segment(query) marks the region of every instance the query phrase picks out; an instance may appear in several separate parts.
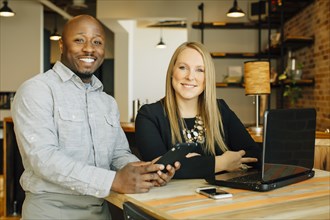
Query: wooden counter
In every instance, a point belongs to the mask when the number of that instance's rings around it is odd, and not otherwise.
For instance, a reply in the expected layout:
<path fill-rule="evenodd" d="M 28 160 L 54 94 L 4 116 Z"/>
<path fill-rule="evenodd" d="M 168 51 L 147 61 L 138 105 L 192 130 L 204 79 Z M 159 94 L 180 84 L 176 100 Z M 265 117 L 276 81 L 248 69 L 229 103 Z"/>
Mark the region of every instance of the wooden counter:
<path fill-rule="evenodd" d="M 330 173 L 326 171 L 316 170 L 316 173 L 314 178 L 267 192 L 259 192 L 221 187 L 223 189 L 233 194 L 232 198 L 226 199 L 214 200 L 195 193 L 197 187 L 208 185 L 203 179 L 173 180 L 169 182 L 166 186 L 153 188 L 148 193 L 136 194 L 122 194 L 111 192 L 107 200 L 121 209 L 124 201 L 129 201 L 140 207 L 145 212 L 151 215 L 157 219 L 329 219 L 330 213 L 330 202 L 329 198 L 330 190 Z"/>
<path fill-rule="evenodd" d="M 124 131 L 127 132 L 135 132 L 135 126 L 134 122 L 121 122 L 121 125 Z M 316 139 L 330 139 L 330 133 L 320 132 L 322 131 L 316 131 Z M 248 130 L 251 136 L 254 140 L 254 141 L 258 143 L 262 143 L 262 135 L 259 135 L 259 136 L 252 132 L 251 132 Z"/>
<path fill-rule="evenodd" d="M 121 122 L 121 127 L 123 128 L 124 132 L 129 133 L 134 133 L 135 131 L 135 126 L 134 122 Z"/>
<path fill-rule="evenodd" d="M 320 169 L 330 171 L 330 133 L 320 132 L 322 131 L 316 131 L 315 139 L 316 137 L 315 144 L 314 164 L 314 169 Z M 264 141 L 262 136 L 258 136 L 252 132 L 249 131 L 249 132 L 251 136 L 255 141 L 256 142 L 260 144 Z"/>
<path fill-rule="evenodd" d="M 316 136 L 314 162 L 314 168 L 319 169 L 330 171 L 330 133 L 320 132 L 322 131 L 316 131 Z M 127 136 L 129 140 L 130 139 L 134 138 L 135 137 L 131 135 L 135 133 L 135 126 L 133 122 L 121 122 L 121 125 Z M 260 145 L 262 144 L 263 140 L 263 139 L 262 135 L 257 135 L 254 133 L 248 130 L 251 136 L 254 140 L 256 142 Z M 131 149 L 137 154 L 139 158 L 141 158 L 139 153 L 135 146 L 132 146 Z M 134 141 L 130 140 L 130 143 L 134 143 Z"/>

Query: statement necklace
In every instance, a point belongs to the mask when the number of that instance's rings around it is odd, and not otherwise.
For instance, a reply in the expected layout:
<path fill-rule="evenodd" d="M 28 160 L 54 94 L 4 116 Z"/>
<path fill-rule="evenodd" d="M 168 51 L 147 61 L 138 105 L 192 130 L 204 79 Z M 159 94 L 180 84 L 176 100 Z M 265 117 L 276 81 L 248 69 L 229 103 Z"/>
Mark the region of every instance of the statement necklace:
<path fill-rule="evenodd" d="M 183 135 L 185 140 L 185 142 L 190 143 L 196 142 L 202 144 L 204 144 L 205 140 L 205 130 L 203 121 L 201 117 L 202 116 L 196 115 L 194 127 L 193 128 L 189 130 L 185 121 L 186 120 L 183 120 L 184 124 L 185 127 L 182 130 Z"/>

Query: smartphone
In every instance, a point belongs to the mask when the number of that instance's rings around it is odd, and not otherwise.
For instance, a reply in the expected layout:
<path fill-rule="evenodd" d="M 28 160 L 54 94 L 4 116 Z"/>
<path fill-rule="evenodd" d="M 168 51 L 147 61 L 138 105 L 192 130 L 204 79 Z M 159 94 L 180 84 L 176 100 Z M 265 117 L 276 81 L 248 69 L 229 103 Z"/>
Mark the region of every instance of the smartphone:
<path fill-rule="evenodd" d="M 223 190 L 220 189 L 220 188 L 213 186 L 209 186 L 205 187 L 198 187 L 196 190 L 196 192 L 206 196 L 213 199 L 217 199 L 228 198 L 232 197 L 232 194 Z"/>
<path fill-rule="evenodd" d="M 198 143 L 177 143 L 167 152 L 158 160 L 154 163 L 158 164 L 162 164 L 165 165 L 165 166 L 169 164 L 172 166 L 174 166 L 174 162 L 182 160 L 188 153 L 194 152 L 196 148 L 198 145 Z M 167 172 L 166 168 L 163 170 L 162 171 L 166 173 Z"/>

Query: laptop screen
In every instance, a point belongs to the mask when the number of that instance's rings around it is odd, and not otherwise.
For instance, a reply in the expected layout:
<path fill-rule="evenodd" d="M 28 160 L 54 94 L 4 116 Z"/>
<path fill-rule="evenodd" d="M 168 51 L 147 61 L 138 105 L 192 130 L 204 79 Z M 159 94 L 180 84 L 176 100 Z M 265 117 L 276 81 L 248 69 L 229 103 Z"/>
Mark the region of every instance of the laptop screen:
<path fill-rule="evenodd" d="M 301 173 L 312 169 L 314 162 L 315 135 L 316 123 L 316 113 L 315 109 L 279 109 L 275 110 L 269 110 L 265 112 L 264 120 L 263 147 L 263 158 L 262 177 L 263 181 L 270 181 L 275 179 L 279 179 Z"/>

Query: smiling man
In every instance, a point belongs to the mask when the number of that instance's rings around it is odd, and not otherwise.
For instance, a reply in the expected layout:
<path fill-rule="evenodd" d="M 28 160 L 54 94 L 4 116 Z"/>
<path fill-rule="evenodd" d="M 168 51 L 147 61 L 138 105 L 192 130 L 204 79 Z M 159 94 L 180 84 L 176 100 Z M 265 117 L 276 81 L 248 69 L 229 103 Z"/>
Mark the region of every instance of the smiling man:
<path fill-rule="evenodd" d="M 176 168 L 167 165 L 168 173 L 161 172 L 165 165 L 139 161 L 130 151 L 126 137 L 120 125 L 118 108 L 115 99 L 103 92 L 103 85 L 93 74 L 104 61 L 105 49 L 105 35 L 102 25 L 94 18 L 88 15 L 80 15 L 72 19 L 65 25 L 62 38 L 60 42 L 61 60 L 56 62 L 53 68 L 44 73 L 39 74 L 22 84 L 16 93 L 13 104 L 12 113 L 16 137 L 23 163 L 24 169 L 20 182 L 26 194 L 22 209 L 22 219 L 111 219 L 107 204 L 103 198 L 109 195 L 111 189 L 120 193 L 137 193 L 149 191 L 152 187 L 164 185 L 171 179 L 180 165 L 176 163 Z"/>
<path fill-rule="evenodd" d="M 87 16 L 83 17 L 77 17 L 71 20 L 64 28 L 62 37 L 59 43 L 61 52 L 61 62 L 71 70 L 78 76 L 86 83 L 90 82 L 93 74 L 103 62 L 105 53 L 105 33 L 103 27 L 92 17 Z M 86 22 L 90 23 L 95 25 L 86 25 Z"/>

